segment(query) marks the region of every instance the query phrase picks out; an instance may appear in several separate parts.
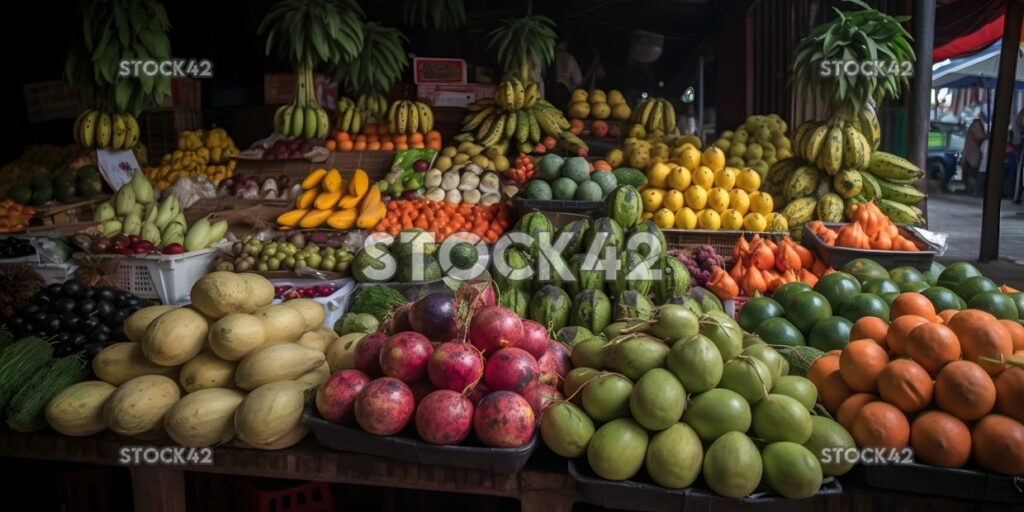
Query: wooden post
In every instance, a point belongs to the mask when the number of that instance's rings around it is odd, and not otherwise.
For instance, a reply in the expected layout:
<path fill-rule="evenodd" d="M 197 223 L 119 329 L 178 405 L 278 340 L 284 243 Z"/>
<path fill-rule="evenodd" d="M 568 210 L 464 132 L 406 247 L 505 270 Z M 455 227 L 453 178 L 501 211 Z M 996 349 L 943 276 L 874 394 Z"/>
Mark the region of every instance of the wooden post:
<path fill-rule="evenodd" d="M 134 508 L 136 512 L 186 512 L 184 475 L 183 470 L 166 467 L 138 466 L 132 466 L 130 470 L 132 480 Z"/>
<path fill-rule="evenodd" d="M 1000 216 L 1002 189 L 1005 172 L 1004 167 L 1005 147 L 1007 143 L 1009 122 L 1012 117 L 1011 104 L 1015 84 L 1016 66 L 1021 30 L 1021 25 L 1024 20 L 1024 4 L 1019 0 L 1015 0 L 1007 6 L 999 65 L 999 71 L 991 120 L 992 126 L 990 134 L 988 164 L 983 209 L 979 261 L 986 262 L 997 259 L 999 255 Z"/>
<path fill-rule="evenodd" d="M 932 62 L 935 16 L 935 0 L 914 0 L 913 25 L 914 48 L 917 58 L 911 83 L 911 94 L 910 98 L 907 147 L 909 160 L 926 172 L 925 178 L 919 182 L 919 188 L 926 193 L 928 186 L 927 165 L 927 155 L 928 135 L 930 124 L 930 112 L 932 72 Z M 927 201 L 921 205 L 927 217 Z"/>

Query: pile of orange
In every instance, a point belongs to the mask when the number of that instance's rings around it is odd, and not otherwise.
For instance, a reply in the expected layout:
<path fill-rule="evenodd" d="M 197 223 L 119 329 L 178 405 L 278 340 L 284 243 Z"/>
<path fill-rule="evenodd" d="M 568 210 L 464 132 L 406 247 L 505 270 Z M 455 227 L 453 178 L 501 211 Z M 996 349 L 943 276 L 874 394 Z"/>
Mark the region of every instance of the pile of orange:
<path fill-rule="evenodd" d="M 36 208 L 19 204 L 10 199 L 5 199 L 0 204 L 0 233 L 11 233 L 23 231 L 27 226 L 30 220 L 36 214 Z"/>
<path fill-rule="evenodd" d="M 375 230 L 389 233 L 393 236 L 406 229 L 417 228 L 434 233 L 435 240 L 442 241 L 452 235 L 463 233 L 472 233 L 487 243 L 495 243 L 510 225 L 509 217 L 510 208 L 507 202 L 500 202 L 490 205 L 462 203 L 436 202 L 423 199 L 394 201 L 387 202 L 387 214 L 377 225 Z"/>
<path fill-rule="evenodd" d="M 410 149 L 429 148 L 439 152 L 442 147 L 442 140 L 440 132 L 433 130 L 426 133 L 400 134 L 391 135 L 388 131 L 387 123 L 371 123 L 363 126 L 363 133 L 355 134 L 344 131 L 333 132 L 323 145 L 330 151 L 396 151 Z"/>
<path fill-rule="evenodd" d="M 972 458 L 981 468 L 1008 475 L 1024 475 L 1024 326 L 1011 320 L 999 320 L 987 312 L 972 309 L 936 312 L 927 297 L 917 293 L 901 293 L 892 304 L 890 322 L 876 317 L 863 317 L 852 326 L 849 345 L 819 358 L 809 369 L 807 377 L 815 383 L 823 406 L 850 432 L 859 446 L 898 449 L 911 446 L 916 461 L 943 467 L 962 467 Z"/>

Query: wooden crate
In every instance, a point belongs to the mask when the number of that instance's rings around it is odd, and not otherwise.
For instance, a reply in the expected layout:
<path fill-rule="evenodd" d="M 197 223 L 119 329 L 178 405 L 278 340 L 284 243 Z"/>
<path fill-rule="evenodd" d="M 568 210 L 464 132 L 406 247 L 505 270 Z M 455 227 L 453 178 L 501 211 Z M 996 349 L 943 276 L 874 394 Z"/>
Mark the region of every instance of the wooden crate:
<path fill-rule="evenodd" d="M 93 214 L 98 204 L 109 199 L 108 195 L 94 197 L 89 199 L 84 199 L 69 203 L 61 203 L 40 207 L 37 212 L 37 216 L 41 219 L 44 226 L 50 226 L 70 224 L 92 221 Z"/>

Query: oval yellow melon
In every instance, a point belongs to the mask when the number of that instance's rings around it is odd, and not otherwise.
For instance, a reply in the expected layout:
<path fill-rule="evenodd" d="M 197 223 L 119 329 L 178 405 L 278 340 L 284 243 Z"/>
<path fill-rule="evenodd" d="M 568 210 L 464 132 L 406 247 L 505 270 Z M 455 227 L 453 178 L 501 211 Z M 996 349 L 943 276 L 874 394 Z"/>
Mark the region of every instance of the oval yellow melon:
<path fill-rule="evenodd" d="M 191 393 L 208 388 L 228 388 L 234 386 L 234 375 L 236 363 L 222 359 L 213 354 L 206 352 L 201 352 L 182 366 L 179 375 L 179 382 L 187 393 Z"/>
<path fill-rule="evenodd" d="M 255 389 L 242 400 L 235 413 L 234 420 L 234 428 L 239 439 L 256 447 L 265 447 L 287 438 L 297 426 L 301 426 L 301 417 L 305 402 L 305 391 L 311 387 L 304 383 L 289 380 L 269 383 Z"/>
<path fill-rule="evenodd" d="M 323 306 L 312 299 L 306 298 L 300 298 L 287 301 L 283 304 L 298 310 L 303 317 L 305 324 L 305 331 L 311 331 L 323 326 L 325 319 L 325 312 Z"/>
<path fill-rule="evenodd" d="M 325 355 L 321 352 L 291 343 L 279 343 L 265 346 L 250 353 L 239 362 L 235 370 L 235 383 L 240 389 L 251 390 L 271 382 L 296 379 L 300 376 L 321 366 L 326 360 Z"/>
<path fill-rule="evenodd" d="M 143 308 L 138 310 L 132 314 L 124 321 L 123 330 L 129 341 L 137 342 L 141 342 L 144 337 L 149 324 L 159 316 L 164 313 L 174 309 L 174 306 L 162 305 L 156 305 Z"/>
<path fill-rule="evenodd" d="M 313 387 L 318 387 L 330 377 L 331 372 L 328 363 L 325 361 L 322 365 L 311 371 L 304 374 L 295 379 L 296 381 L 306 383 Z"/>
<path fill-rule="evenodd" d="M 271 304 L 274 298 L 274 287 L 272 283 L 264 277 L 257 274 L 247 273 L 238 274 L 247 284 L 249 292 L 249 305 L 252 311 L 261 307 Z"/>
<path fill-rule="evenodd" d="M 299 345 L 325 353 L 333 342 L 338 339 L 337 334 L 333 331 L 324 327 L 304 333 L 297 342 Z"/>
<path fill-rule="evenodd" d="M 169 409 L 164 420 L 164 429 L 171 439 L 179 445 L 193 447 L 206 447 L 218 445 L 230 441 L 234 436 L 234 413 L 246 395 L 233 389 L 215 388 L 207 388 L 186 395 Z"/>
<path fill-rule="evenodd" d="M 103 417 L 109 429 L 121 435 L 134 436 L 162 429 L 165 413 L 180 399 L 180 390 L 178 384 L 169 377 L 156 375 L 146 375 L 129 380 L 117 388 L 104 403 Z"/>
<path fill-rule="evenodd" d="M 293 342 L 299 339 L 306 330 L 306 323 L 305 319 L 298 309 L 284 304 L 275 304 L 260 308 L 253 315 L 262 320 L 266 336 L 265 343 Z"/>
<path fill-rule="evenodd" d="M 93 372 L 99 379 L 114 386 L 118 386 L 136 377 L 144 375 L 172 375 L 176 369 L 172 367 L 162 366 L 149 361 L 144 355 L 141 344 L 132 342 L 122 342 L 107 346 L 93 358 L 91 364 Z"/>
<path fill-rule="evenodd" d="M 73 385 L 61 391 L 49 401 L 45 409 L 45 416 L 49 425 L 55 430 L 62 434 L 69 436 L 86 436 L 98 433 L 106 429 L 106 423 L 103 418 L 103 412 L 104 404 L 110 395 L 116 390 L 115 386 L 103 381 L 84 381 Z"/>
<path fill-rule="evenodd" d="M 177 308 L 161 315 L 152 322 L 147 329 L 146 335 L 141 343 L 143 352 L 147 359 L 154 363 L 165 366 L 175 366 L 183 364 L 197 355 L 202 349 L 208 335 L 209 327 L 207 320 L 202 314 L 190 308 Z"/>
<path fill-rule="evenodd" d="M 246 312 L 251 312 L 255 307 L 251 301 L 250 288 L 247 280 L 232 272 L 217 271 L 208 274 L 197 281 L 190 291 L 192 305 L 206 316 L 216 320 L 233 313 Z"/>
<path fill-rule="evenodd" d="M 332 373 L 344 369 L 355 369 L 355 349 L 361 339 L 366 336 L 366 333 L 349 333 L 332 342 L 325 354 Z"/>
<path fill-rule="evenodd" d="M 261 319 L 249 314 L 241 313 L 236 313 L 224 317 L 214 323 L 210 328 L 208 341 L 210 349 L 219 357 L 228 361 L 235 361 L 239 360 L 251 351 L 263 345 L 266 339 L 264 324 Z"/>

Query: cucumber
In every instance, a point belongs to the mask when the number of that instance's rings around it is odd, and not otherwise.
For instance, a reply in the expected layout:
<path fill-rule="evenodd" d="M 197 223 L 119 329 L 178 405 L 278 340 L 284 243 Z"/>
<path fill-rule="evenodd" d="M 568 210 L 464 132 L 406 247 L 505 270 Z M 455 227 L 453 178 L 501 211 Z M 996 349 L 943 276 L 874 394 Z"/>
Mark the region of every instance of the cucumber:
<path fill-rule="evenodd" d="M 46 424 L 44 413 L 47 403 L 62 390 L 85 379 L 88 375 L 81 360 L 76 356 L 67 356 L 59 359 L 52 360 L 43 368 L 35 373 L 31 378 L 17 393 L 12 399 L 6 411 L 7 424 L 12 430 L 22 432 L 32 432 L 42 429 Z"/>
<path fill-rule="evenodd" d="M 9 402 L 15 395 L 52 357 L 52 348 L 50 344 L 41 338 L 32 336 L 22 339 L 5 348 L 0 353 L 0 410 L 5 410 Z"/>

